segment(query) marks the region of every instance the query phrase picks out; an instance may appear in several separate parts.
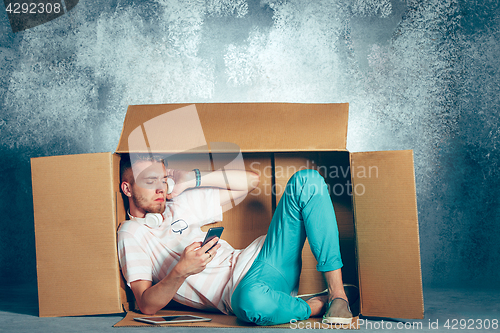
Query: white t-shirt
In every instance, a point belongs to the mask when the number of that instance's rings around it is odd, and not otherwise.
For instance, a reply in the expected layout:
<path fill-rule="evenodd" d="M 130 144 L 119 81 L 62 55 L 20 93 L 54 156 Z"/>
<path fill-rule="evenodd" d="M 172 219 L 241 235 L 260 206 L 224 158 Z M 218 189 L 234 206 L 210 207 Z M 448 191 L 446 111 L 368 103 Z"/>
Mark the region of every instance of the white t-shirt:
<path fill-rule="evenodd" d="M 186 247 L 196 241 L 203 241 L 205 234 L 199 227 L 217 221 L 222 221 L 219 190 L 215 188 L 200 188 L 185 191 L 171 201 L 167 201 L 164 214 L 165 219 L 159 227 L 153 229 L 146 225 L 144 218 L 133 218 L 122 223 L 118 230 L 118 254 L 122 272 L 129 286 L 132 281 L 145 280 L 151 281 L 155 284 L 169 274 L 179 260 L 182 253 Z M 218 241 L 221 245 L 215 257 L 202 272 L 189 276 L 181 286 L 173 299 L 182 304 L 201 309 L 217 309 L 226 314 L 232 313 L 230 301 L 234 289 L 253 263 L 263 244 L 265 236 L 261 236 L 243 250 L 236 250 L 224 240 Z"/>

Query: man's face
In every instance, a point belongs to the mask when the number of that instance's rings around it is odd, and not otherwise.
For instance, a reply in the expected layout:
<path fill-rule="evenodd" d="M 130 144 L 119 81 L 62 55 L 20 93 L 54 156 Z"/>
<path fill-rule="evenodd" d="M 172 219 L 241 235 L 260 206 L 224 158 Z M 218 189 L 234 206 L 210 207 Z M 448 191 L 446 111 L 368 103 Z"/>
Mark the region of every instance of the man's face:
<path fill-rule="evenodd" d="M 132 186 L 131 197 L 136 207 L 146 213 L 163 213 L 165 209 L 166 191 L 166 182 L 167 178 L 165 166 L 161 163 L 157 162 L 142 161 L 134 164 L 132 169 L 135 180 Z"/>

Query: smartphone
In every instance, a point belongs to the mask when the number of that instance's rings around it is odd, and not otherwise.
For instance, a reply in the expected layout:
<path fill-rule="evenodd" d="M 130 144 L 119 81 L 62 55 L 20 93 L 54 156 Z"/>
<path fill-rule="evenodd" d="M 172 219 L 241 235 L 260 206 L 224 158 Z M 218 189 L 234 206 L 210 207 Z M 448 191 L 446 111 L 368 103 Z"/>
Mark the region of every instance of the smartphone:
<path fill-rule="evenodd" d="M 211 321 L 211 318 L 200 317 L 191 315 L 176 315 L 172 316 L 160 316 L 146 317 L 142 317 L 134 318 L 134 320 L 151 324 L 162 324 L 179 323 L 194 322 Z"/>
<path fill-rule="evenodd" d="M 215 227 L 209 229 L 203 242 L 201 247 L 202 247 L 208 242 L 212 239 L 216 237 L 220 238 L 222 233 L 224 229 L 224 227 Z M 211 248 L 206 251 L 206 253 L 214 247 L 218 242 L 211 247 Z"/>

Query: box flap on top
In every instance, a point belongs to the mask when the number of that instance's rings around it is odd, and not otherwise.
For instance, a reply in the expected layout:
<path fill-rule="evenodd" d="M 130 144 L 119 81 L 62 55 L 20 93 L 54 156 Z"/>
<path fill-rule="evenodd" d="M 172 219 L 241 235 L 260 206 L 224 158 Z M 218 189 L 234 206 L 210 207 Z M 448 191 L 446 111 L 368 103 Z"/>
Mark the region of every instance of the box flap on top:
<path fill-rule="evenodd" d="M 354 206 L 360 292 L 361 296 L 361 313 L 366 316 L 401 318 L 423 318 L 423 301 L 419 245 L 419 235 L 417 213 L 413 157 L 412 151 L 387 151 L 383 152 L 351 153 L 351 172 L 353 183 Z"/>
<path fill-rule="evenodd" d="M 115 193 L 113 187 L 112 153 L 97 154 L 73 155 L 35 158 L 31 160 L 35 225 L 39 304 L 39 316 L 63 316 L 114 313 L 122 312 L 122 304 L 120 298 L 120 273 L 117 256 L 116 241 Z"/>
<path fill-rule="evenodd" d="M 215 142 L 226 142 L 238 145 L 242 152 L 292 151 L 327 150 L 346 150 L 346 144 L 348 113 L 348 104 L 305 104 L 283 103 L 201 103 L 195 104 L 132 105 L 128 108 L 116 153 L 137 152 L 180 152 L 206 150 L 206 145 Z"/>

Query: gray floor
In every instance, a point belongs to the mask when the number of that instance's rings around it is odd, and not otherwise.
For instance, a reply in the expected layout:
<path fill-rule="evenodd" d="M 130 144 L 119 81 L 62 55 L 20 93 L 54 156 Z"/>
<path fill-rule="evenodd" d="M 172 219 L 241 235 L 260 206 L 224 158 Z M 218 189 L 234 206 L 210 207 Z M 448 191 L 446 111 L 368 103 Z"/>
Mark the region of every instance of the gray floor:
<path fill-rule="evenodd" d="M 368 330 L 380 332 L 415 330 L 422 332 L 448 332 L 453 330 L 473 330 L 477 332 L 500 332 L 498 321 L 500 317 L 500 291 L 496 291 L 464 289 L 424 289 L 425 319 L 420 321 L 416 320 L 406 320 L 406 328 L 402 326 L 405 322 L 401 321 L 398 328 L 398 321 L 389 321 L 385 319 L 368 319 L 360 326 L 360 330 Z M 37 291 L 34 285 L 19 285 L 17 286 L 0 286 L 0 332 L 115 332 L 150 332 L 168 330 L 168 332 L 204 332 L 212 331 L 215 329 L 197 328 L 160 328 L 156 327 L 144 328 L 113 328 L 112 326 L 123 318 L 123 314 L 79 317 L 45 318 L 38 318 Z M 240 329 L 216 329 L 220 331 L 240 332 L 257 330 L 253 328 L 244 328 Z M 258 328 L 259 332 L 276 332 L 276 329 L 264 328 Z M 446 328 L 445 324 L 448 319 L 451 327 Z M 490 324 L 488 330 L 483 326 Z M 437 320 L 438 329 L 434 329 Z M 433 327 L 429 329 L 429 322 Z M 392 329 L 387 329 L 389 324 Z M 307 330 L 316 332 L 319 330 Z M 483 327 L 479 328 L 482 322 Z"/>

